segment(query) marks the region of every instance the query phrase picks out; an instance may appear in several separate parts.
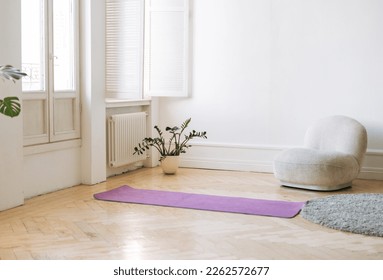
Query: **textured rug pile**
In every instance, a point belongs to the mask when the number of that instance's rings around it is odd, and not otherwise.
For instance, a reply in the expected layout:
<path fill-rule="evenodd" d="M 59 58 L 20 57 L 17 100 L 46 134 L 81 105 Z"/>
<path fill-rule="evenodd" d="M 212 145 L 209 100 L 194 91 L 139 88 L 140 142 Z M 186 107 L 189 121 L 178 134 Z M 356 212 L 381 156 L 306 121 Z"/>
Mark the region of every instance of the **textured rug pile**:
<path fill-rule="evenodd" d="M 310 221 L 333 229 L 366 235 L 383 237 L 383 194 L 341 194 L 312 200 L 308 201 L 301 211 L 302 217 Z"/>

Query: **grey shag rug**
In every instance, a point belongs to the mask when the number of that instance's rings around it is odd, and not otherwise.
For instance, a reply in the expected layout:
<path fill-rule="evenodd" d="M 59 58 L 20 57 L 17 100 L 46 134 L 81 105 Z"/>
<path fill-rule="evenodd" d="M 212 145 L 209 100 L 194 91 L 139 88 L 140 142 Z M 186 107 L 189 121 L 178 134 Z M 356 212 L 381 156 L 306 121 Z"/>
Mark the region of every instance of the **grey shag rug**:
<path fill-rule="evenodd" d="M 304 218 L 312 222 L 334 229 L 360 234 L 383 237 L 383 194 L 340 194 L 317 199 L 309 200 L 303 208 L 301 214 Z"/>

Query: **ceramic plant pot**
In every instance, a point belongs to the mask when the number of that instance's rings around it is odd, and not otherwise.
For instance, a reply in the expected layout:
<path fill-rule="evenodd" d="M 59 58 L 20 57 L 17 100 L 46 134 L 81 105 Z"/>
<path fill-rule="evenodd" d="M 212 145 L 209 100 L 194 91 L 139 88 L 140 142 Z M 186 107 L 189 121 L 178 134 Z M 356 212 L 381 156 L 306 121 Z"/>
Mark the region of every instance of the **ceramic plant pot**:
<path fill-rule="evenodd" d="M 177 172 L 179 165 L 179 156 L 166 156 L 161 162 L 161 166 L 164 173 L 170 175 L 174 174 Z"/>

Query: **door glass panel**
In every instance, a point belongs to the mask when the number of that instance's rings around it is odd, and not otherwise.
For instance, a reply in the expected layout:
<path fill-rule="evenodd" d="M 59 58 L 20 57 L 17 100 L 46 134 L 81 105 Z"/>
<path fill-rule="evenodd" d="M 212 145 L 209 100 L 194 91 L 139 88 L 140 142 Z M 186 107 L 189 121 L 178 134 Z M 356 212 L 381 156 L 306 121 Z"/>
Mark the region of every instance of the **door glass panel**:
<path fill-rule="evenodd" d="M 74 48 L 75 40 L 73 6 L 73 0 L 54 0 L 53 3 L 53 52 L 52 56 L 54 68 L 54 91 L 71 91 L 75 90 L 75 67 L 74 62 L 75 52 Z"/>
<path fill-rule="evenodd" d="M 22 81 L 22 88 L 24 92 L 31 91 L 44 91 L 45 89 L 45 45 L 44 30 L 45 26 L 44 17 L 44 0 L 22 0 L 22 55 L 22 71 L 26 73 L 29 76 L 24 77 Z"/>

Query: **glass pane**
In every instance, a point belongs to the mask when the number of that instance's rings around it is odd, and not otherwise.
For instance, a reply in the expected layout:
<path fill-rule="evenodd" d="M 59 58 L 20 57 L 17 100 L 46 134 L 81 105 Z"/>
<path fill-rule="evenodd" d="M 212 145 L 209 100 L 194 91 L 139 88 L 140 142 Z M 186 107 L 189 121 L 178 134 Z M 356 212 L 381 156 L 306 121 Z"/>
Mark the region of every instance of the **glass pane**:
<path fill-rule="evenodd" d="M 28 74 L 28 76 L 23 78 L 22 85 L 23 91 L 44 91 L 45 87 L 45 57 L 44 55 L 45 49 L 44 40 L 45 42 L 44 33 L 44 28 L 45 24 L 44 19 L 43 5 L 43 0 L 22 0 L 21 4 L 22 10 L 22 71 Z"/>
<path fill-rule="evenodd" d="M 56 91 L 75 90 L 74 52 L 74 25 L 73 4 L 73 0 L 53 0 L 53 50 L 54 70 L 54 90 Z"/>

